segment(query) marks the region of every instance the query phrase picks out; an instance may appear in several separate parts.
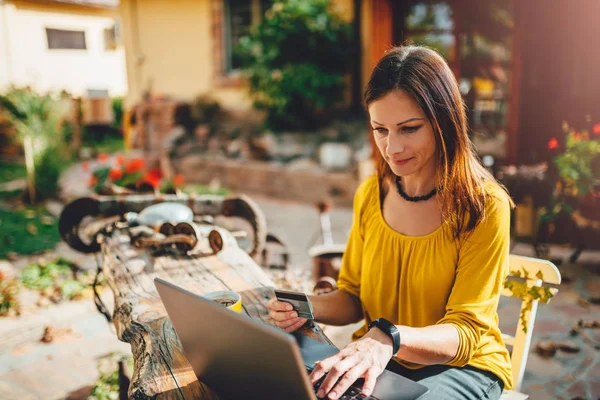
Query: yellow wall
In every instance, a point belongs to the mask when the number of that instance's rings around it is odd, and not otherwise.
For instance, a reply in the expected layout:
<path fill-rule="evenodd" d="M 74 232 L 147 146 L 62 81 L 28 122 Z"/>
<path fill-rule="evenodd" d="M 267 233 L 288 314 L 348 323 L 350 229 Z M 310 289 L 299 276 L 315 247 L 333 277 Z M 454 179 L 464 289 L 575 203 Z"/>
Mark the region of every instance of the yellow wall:
<path fill-rule="evenodd" d="M 22 86 L 30 86 L 41 92 L 53 90 L 66 90 L 75 95 L 84 95 L 88 89 L 106 89 L 111 96 L 124 95 L 127 91 L 127 84 L 125 64 L 125 52 L 122 46 L 114 50 L 105 50 L 104 29 L 112 27 L 118 15 L 117 10 L 106 9 L 51 3 L 43 4 L 24 1 L 0 1 L 0 91 L 11 85 Z M 45 28 L 50 28 L 86 31 L 86 50 L 48 50 Z"/>
<path fill-rule="evenodd" d="M 332 5 L 334 11 L 341 15 L 344 20 L 349 22 L 353 20 L 354 8 L 353 4 L 353 0 L 332 0 Z"/>
<path fill-rule="evenodd" d="M 211 48 L 210 0 L 121 0 L 120 9 L 123 20 L 123 29 L 126 48 L 127 68 L 130 85 L 128 104 L 132 104 L 140 100 L 143 93 L 149 90 L 156 95 L 167 95 L 179 98 L 190 99 L 211 89 L 213 58 Z"/>
<path fill-rule="evenodd" d="M 214 61 L 212 52 L 213 40 L 211 29 L 211 0 L 121 0 L 120 8 L 126 52 L 129 93 L 126 104 L 131 106 L 140 100 L 144 92 L 150 90 L 155 95 L 166 95 L 185 100 L 189 100 L 201 94 L 209 94 L 227 108 L 237 110 L 246 110 L 251 108 L 252 104 L 246 85 L 223 85 L 213 71 Z M 353 13 L 353 0 L 333 0 L 334 6 L 346 21 L 351 21 Z"/>
<path fill-rule="evenodd" d="M 372 25 L 372 0 L 363 0 L 361 14 L 361 32 L 362 64 L 361 68 L 362 70 L 362 88 L 365 88 L 368 82 L 373 66 L 371 63 L 371 59 Z"/>

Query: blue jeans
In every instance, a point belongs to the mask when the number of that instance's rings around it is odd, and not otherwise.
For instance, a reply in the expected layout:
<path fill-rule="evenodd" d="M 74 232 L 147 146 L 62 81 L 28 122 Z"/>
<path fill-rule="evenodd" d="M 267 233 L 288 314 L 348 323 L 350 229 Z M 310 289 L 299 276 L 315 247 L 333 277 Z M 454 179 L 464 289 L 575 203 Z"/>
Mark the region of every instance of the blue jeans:
<path fill-rule="evenodd" d="M 387 369 L 413 380 L 429 388 L 429 393 L 422 398 L 428 400 L 436 400 L 440 399 L 449 400 L 478 400 L 482 399 L 499 400 L 503 390 L 503 383 L 497 376 L 492 373 L 468 366 L 462 367 L 455 367 L 444 365 L 433 365 L 414 370 L 406 368 L 393 361 L 388 364 Z"/>

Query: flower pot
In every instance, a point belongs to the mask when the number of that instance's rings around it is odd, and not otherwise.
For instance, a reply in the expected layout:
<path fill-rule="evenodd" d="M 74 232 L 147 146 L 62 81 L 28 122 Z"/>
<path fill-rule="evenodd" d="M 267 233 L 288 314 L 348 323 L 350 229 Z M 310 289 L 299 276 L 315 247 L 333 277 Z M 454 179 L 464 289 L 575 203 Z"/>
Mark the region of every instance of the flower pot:
<path fill-rule="evenodd" d="M 322 167 L 329 170 L 344 170 L 350 167 L 352 156 L 352 149 L 349 144 L 343 143 L 329 142 L 321 145 L 319 149 L 319 161 Z"/>
<path fill-rule="evenodd" d="M 534 236 L 538 216 L 537 209 L 533 206 L 533 202 L 531 196 L 526 196 L 523 203 L 517 204 L 515 210 L 515 236 L 522 238 L 529 238 Z"/>

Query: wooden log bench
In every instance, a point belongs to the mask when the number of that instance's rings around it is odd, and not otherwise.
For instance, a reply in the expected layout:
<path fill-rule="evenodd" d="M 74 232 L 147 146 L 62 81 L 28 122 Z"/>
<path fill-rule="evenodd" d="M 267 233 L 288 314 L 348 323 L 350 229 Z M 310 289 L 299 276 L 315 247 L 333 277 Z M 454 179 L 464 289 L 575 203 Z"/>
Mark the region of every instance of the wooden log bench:
<path fill-rule="evenodd" d="M 128 235 L 117 232 L 105 238 L 101 246 L 102 264 L 101 270 L 115 297 L 113 320 L 119 340 L 130 343 L 134 361 L 128 394 L 129 399 L 219 399 L 218 395 L 207 386 L 199 381 L 183 354 L 181 345 L 164 309 L 153 282 L 154 277 L 160 277 L 199 294 L 220 290 L 234 290 L 241 294 L 245 312 L 251 317 L 273 324 L 268 314 L 266 304 L 273 295 L 273 282 L 248 254 L 235 244 L 235 240 L 227 230 L 206 224 L 202 229 L 217 229 L 227 244 L 216 254 L 210 254 L 210 249 L 204 249 L 196 255 L 154 257 L 148 250 L 134 248 L 130 243 Z M 300 332 L 320 340 L 330 342 L 316 324 L 308 323 Z"/>

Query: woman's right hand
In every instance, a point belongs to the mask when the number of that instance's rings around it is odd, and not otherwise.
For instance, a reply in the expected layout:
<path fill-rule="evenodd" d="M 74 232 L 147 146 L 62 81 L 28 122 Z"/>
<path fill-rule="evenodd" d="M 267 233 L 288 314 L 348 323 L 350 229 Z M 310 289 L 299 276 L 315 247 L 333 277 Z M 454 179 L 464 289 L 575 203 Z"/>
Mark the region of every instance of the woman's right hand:
<path fill-rule="evenodd" d="M 272 298 L 267 304 L 270 316 L 276 323 L 279 328 L 289 333 L 296 331 L 306 323 L 307 319 L 298 317 L 296 311 L 294 311 L 290 303 L 278 301 L 276 298 Z"/>

